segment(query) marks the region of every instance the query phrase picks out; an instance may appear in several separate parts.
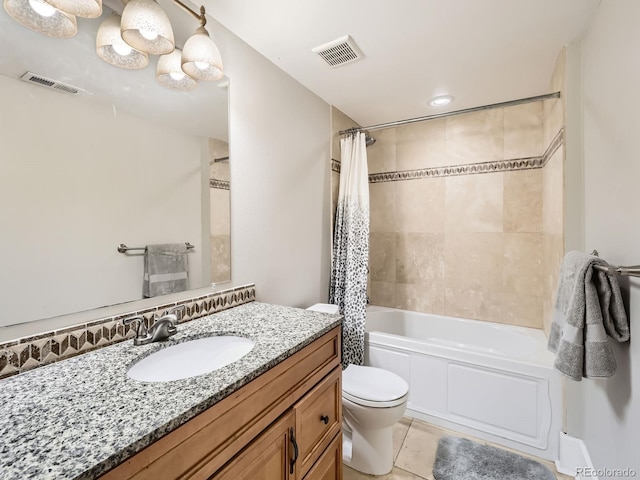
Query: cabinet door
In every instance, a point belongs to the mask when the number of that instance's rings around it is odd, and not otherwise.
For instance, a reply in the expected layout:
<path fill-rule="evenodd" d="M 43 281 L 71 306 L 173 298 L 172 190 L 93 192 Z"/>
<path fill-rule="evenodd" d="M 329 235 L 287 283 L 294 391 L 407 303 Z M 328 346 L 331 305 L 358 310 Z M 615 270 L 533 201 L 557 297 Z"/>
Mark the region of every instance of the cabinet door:
<path fill-rule="evenodd" d="M 293 411 L 289 411 L 264 432 L 233 459 L 220 471 L 209 478 L 216 480 L 295 480 L 295 473 L 290 475 L 291 463 L 294 454 L 291 442 L 290 433 L 295 426 L 295 417 Z"/>
<path fill-rule="evenodd" d="M 328 375 L 294 406 L 296 414 L 296 435 L 299 447 L 299 460 L 296 466 L 298 478 L 303 478 L 340 431 L 342 419 L 341 380 L 341 370 L 339 366 Z"/>
<path fill-rule="evenodd" d="M 309 471 L 304 479 L 305 480 L 342 480 L 343 467 L 342 462 L 342 435 L 338 434 L 333 441 Z"/>

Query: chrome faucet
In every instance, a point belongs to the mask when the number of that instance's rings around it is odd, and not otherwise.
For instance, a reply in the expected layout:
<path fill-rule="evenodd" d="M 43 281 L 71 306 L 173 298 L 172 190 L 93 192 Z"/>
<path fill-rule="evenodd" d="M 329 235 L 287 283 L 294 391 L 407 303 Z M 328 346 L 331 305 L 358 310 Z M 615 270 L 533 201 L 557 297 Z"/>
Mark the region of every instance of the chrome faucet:
<path fill-rule="evenodd" d="M 136 316 L 125 318 L 122 323 L 126 325 L 137 322 L 136 335 L 134 339 L 134 345 L 138 346 L 147 344 L 164 340 L 177 333 L 177 329 L 175 325 L 177 321 L 177 314 L 170 313 L 158 318 L 157 318 L 151 328 L 147 329 L 144 322 L 144 317 L 140 316 Z"/>
<path fill-rule="evenodd" d="M 167 314 L 162 317 L 156 320 L 152 327 L 150 328 L 148 333 L 151 337 L 150 342 L 155 342 L 164 340 L 177 333 L 177 329 L 175 325 L 177 321 L 177 316 L 174 314 Z"/>

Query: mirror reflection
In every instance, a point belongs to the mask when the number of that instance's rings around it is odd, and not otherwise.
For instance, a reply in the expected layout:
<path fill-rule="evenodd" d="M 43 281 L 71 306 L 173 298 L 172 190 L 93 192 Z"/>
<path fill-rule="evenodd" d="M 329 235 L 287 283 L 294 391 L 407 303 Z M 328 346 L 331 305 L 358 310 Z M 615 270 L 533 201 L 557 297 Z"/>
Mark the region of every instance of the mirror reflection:
<path fill-rule="evenodd" d="M 210 162 L 210 179 L 209 183 L 210 189 L 210 227 L 211 237 L 210 241 L 211 253 L 211 282 L 218 283 L 229 282 L 231 278 L 230 247 L 230 198 L 229 147 L 227 142 L 211 138 L 209 142 Z"/>
<path fill-rule="evenodd" d="M 121 242 L 130 247 L 190 242 L 195 248 L 187 253 L 189 289 L 230 280 L 229 159 L 215 163 L 216 158 L 229 157 L 228 134 L 228 78 L 215 82 L 199 82 L 196 89 L 185 92 L 166 89 L 156 81 L 157 56 L 149 55 L 149 66 L 140 70 L 124 70 L 108 64 L 96 56 L 96 34 L 100 24 L 113 13 L 106 6 L 100 19 L 78 19 L 78 34 L 71 39 L 53 39 L 25 28 L 0 11 L 0 245 L 4 259 L 0 275 L 0 287 L 3 310 L 0 327 L 141 299 L 143 288 L 144 256 L 141 251 L 117 252 Z M 198 24 L 192 17 L 168 7 L 177 45 L 182 45 Z M 70 88 L 44 87 L 39 79 L 50 79 Z M 34 73 L 37 81 L 26 81 L 21 79 L 26 72 Z"/>

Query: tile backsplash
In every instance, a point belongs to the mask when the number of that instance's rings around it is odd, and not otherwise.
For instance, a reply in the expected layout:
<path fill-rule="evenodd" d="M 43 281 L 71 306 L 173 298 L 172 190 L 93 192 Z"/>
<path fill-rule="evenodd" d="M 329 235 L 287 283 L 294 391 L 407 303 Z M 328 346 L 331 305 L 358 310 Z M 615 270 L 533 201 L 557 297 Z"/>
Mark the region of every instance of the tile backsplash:
<path fill-rule="evenodd" d="M 98 319 L 90 322 L 15 340 L 0 344 L 0 379 L 51 363 L 59 361 L 135 337 L 134 325 L 123 325 L 123 319 L 135 315 L 144 316 L 147 327 L 151 326 L 157 317 L 161 317 L 174 307 L 184 306 L 183 312 L 178 312 L 179 323 L 183 323 L 255 300 L 255 285 L 251 284 L 188 299 L 115 316 Z"/>

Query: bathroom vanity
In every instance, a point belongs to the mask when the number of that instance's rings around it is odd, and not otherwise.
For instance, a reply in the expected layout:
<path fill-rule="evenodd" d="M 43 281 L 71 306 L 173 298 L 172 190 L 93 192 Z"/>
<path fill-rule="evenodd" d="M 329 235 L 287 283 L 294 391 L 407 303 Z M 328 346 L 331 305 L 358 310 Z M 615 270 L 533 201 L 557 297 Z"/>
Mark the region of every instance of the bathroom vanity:
<path fill-rule="evenodd" d="M 188 478 L 289 480 L 342 479 L 341 416 L 340 317 L 254 302 L 180 325 L 176 335 L 163 344 L 133 346 L 131 340 L 0 381 L 0 434 L 10 448 L 0 448 L 0 477 L 4 480 L 23 478 L 182 479 Z M 167 345 L 206 336 L 230 333 L 255 340 L 255 348 L 237 362 L 207 374 L 176 381 L 152 383 L 132 380 L 125 374 L 131 365 Z"/>
<path fill-rule="evenodd" d="M 240 389 L 103 476 L 103 480 L 179 478 L 209 478 L 235 480 L 242 479 L 341 479 L 341 381 L 339 327 L 334 329 Z"/>

